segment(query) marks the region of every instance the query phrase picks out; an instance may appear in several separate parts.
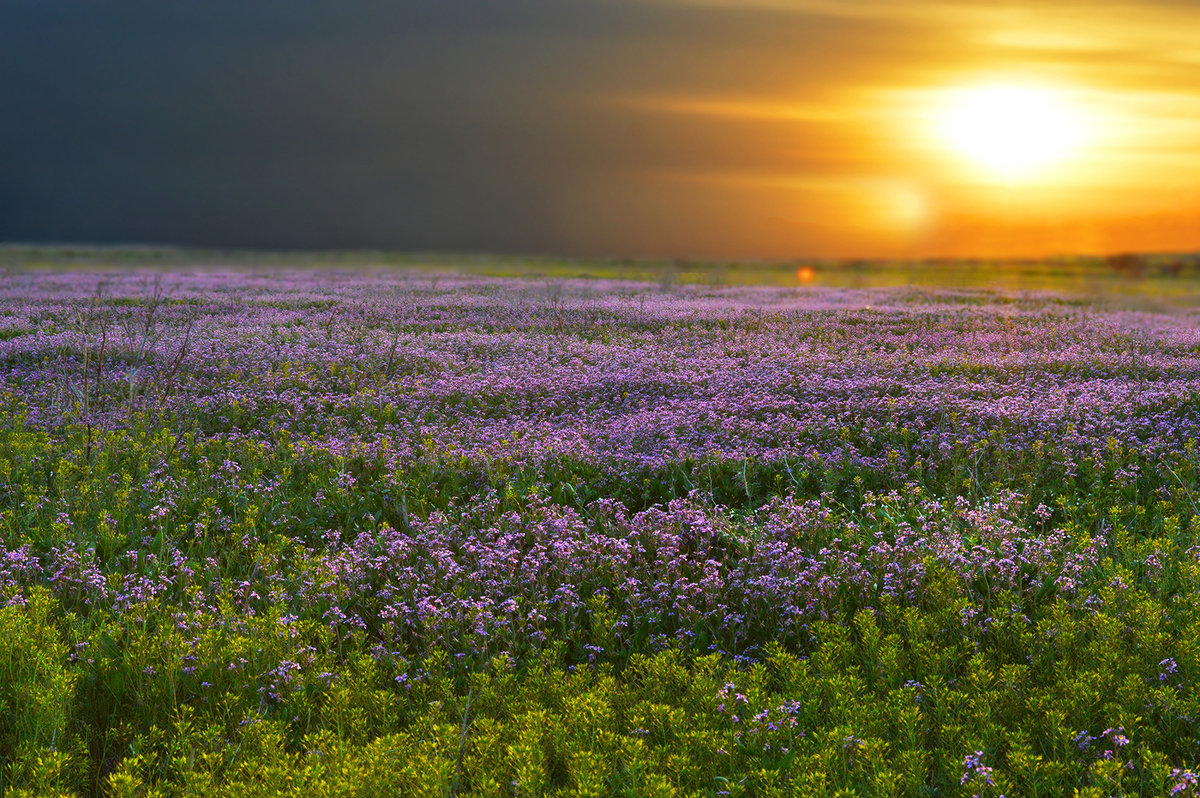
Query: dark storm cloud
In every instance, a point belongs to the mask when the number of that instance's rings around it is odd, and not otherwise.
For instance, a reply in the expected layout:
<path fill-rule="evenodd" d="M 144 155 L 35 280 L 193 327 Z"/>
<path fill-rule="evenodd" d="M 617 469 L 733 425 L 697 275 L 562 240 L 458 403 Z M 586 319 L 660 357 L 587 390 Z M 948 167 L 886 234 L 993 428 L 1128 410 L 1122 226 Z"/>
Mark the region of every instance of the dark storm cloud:
<path fill-rule="evenodd" d="M 506 53 L 528 11 L 500 13 L 492 3 L 317 3 L 289 2 L 219 2 L 15 3 L 0 9 L 4 123 L 0 146 L 5 161 L 0 239 L 158 240 L 248 246 L 520 246 L 544 210 L 544 186 L 519 174 L 536 153 L 537 115 L 557 89 L 537 71 L 533 52 Z"/>

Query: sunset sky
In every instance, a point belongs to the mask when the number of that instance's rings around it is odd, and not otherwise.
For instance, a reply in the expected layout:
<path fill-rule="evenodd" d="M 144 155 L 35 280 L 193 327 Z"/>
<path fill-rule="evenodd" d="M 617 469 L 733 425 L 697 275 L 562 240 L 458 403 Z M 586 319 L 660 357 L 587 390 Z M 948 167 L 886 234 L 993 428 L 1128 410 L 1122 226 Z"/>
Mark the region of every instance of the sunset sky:
<path fill-rule="evenodd" d="M 0 241 L 136 242 L 271 248 L 368 248 L 615 255 L 745 257 L 920 257 L 1200 249 L 1200 2 L 900 2 L 893 0 L 281 0 L 177 2 L 158 0 L 5 0 L 0 15 Z"/>

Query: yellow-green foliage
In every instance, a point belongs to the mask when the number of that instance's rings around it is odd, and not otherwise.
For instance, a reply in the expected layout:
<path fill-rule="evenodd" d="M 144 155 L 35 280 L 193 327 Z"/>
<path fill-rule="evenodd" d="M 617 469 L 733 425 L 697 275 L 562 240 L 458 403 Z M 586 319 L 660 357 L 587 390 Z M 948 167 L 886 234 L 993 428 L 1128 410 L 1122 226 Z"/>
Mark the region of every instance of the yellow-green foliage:
<path fill-rule="evenodd" d="M 3 783 L 20 785 L 41 790 L 52 790 L 63 778 L 71 763 L 67 753 L 73 734 L 71 719 L 72 703 L 78 673 L 67 666 L 68 647 L 62 638 L 54 612 L 56 602 L 43 590 L 35 589 L 26 596 L 17 597 L 0 609 L 0 753 L 3 757 Z"/>
<path fill-rule="evenodd" d="M 467 476 L 460 461 L 430 459 L 386 475 L 368 458 L 333 459 L 299 452 L 288 442 L 206 441 L 145 424 L 109 434 L 89 452 L 79 429 L 55 440 L 14 423 L 0 434 L 0 536 L 8 558 L 0 611 L 0 758 L 5 795 L 152 796 L 509 796 L 1130 795 L 1189 794 L 1200 753 L 1200 529 L 1188 494 L 1196 473 L 1185 459 L 1134 484 L 1111 478 L 1115 464 L 1094 460 L 1075 479 L 1040 483 L 1066 541 L 1063 558 L 1087 558 L 1068 586 L 1030 572 L 1021 590 L 997 584 L 990 572 L 963 573 L 932 554 L 911 563 L 923 580 L 915 594 L 884 591 L 885 561 L 864 593 L 830 577 L 822 616 L 788 639 L 717 634 L 703 615 L 670 630 L 653 616 L 630 622 L 611 590 L 584 594 L 578 618 L 547 617 L 535 636 L 505 638 L 506 655 L 479 656 L 451 632 L 430 644 L 390 635 L 387 619 L 370 614 L 372 584 L 351 584 L 322 551 L 327 539 L 362 540 L 356 551 L 374 557 L 382 538 L 448 508 L 452 494 L 498 487 L 486 524 L 510 524 L 516 534 L 546 520 L 554 485 L 520 474 Z M 799 528 L 795 537 L 815 554 L 850 534 L 859 548 L 914 528 L 929 508 L 943 508 L 948 530 L 984 547 L 984 533 L 950 512 L 959 497 L 934 498 L 919 484 L 883 498 L 867 493 L 865 472 L 814 477 L 820 490 L 835 486 L 810 512 L 840 513 L 833 523 Z M 732 558 L 763 535 L 749 506 L 708 519 Z M 335 601 L 367 618 L 358 626 L 328 619 Z M 60 564 L 33 577 L 20 570 L 23 556 Z M 331 598 L 297 609 L 293 600 L 303 585 Z M 238 480 L 214 478 L 218 466 L 242 474 Z M 160 511 L 164 492 L 173 496 L 171 512 Z"/>

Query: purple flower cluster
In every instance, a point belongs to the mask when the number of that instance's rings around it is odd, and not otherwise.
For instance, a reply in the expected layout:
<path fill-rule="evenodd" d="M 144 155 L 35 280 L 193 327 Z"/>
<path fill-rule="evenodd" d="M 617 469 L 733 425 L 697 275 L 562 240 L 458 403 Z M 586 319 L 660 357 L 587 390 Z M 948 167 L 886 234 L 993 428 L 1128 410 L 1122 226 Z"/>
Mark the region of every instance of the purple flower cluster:
<path fill-rule="evenodd" d="M 1185 795 L 1194 795 L 1200 792 L 1200 778 L 1194 773 L 1190 771 L 1177 768 L 1173 768 L 1170 777 L 1172 784 L 1169 794 L 1172 796 Z"/>
<path fill-rule="evenodd" d="M 735 654 L 764 639 L 805 641 L 810 623 L 890 600 L 919 605 L 925 595 L 928 562 L 934 561 L 967 591 L 982 580 L 992 596 L 1006 590 L 1016 599 L 1054 583 L 1065 596 L 1097 564 L 1106 541 L 1071 542 L 1060 528 L 1044 533 L 1022 525 L 1022 498 L 1009 492 L 983 503 L 937 502 L 915 490 L 907 495 L 868 496 L 858 521 L 833 513 L 829 500 L 776 499 L 749 517 L 738 517 L 698 495 L 636 513 L 611 500 L 598 500 L 581 511 L 533 498 L 526 513 L 504 512 L 497 494 L 479 498 L 463 511 L 415 518 L 406 532 L 382 524 L 349 540 L 330 532 L 322 546 L 284 563 L 279 554 L 261 553 L 258 566 L 270 579 L 229 583 L 172 547 L 161 553 L 131 551 L 102 571 L 92 552 L 73 545 L 57 546 L 39 559 L 25 545 L 0 556 L 0 589 L 44 584 L 67 602 L 130 612 L 164 597 L 219 624 L 231 608 L 245 618 L 280 610 L 280 625 L 291 630 L 298 617 L 314 618 L 343 634 L 369 634 L 379 653 L 411 657 L 433 648 L 487 656 L 539 646 L 549 639 L 587 639 L 587 657 L 602 655 L 605 642 L 622 648 L 650 635 L 669 645 L 705 643 Z M 289 683 L 291 668 L 305 659 L 299 650 L 288 668 L 271 675 L 272 691 Z M 963 622 L 985 633 L 992 620 L 972 612 Z"/>
<path fill-rule="evenodd" d="M 980 468 L 996 457 L 1058 458 L 1050 466 L 1069 475 L 1087 459 L 1120 463 L 1115 481 L 1139 479 L 1138 466 L 1200 438 L 1200 330 L 1193 316 L 1110 311 L 1042 295 L 987 295 L 901 290 L 660 289 L 631 283 L 531 281 L 377 273 L 202 271 L 153 279 L 138 273 L 17 273 L 0 288 L 0 394 L 12 416 L 59 441 L 87 427 L 87 440 L 151 414 L 166 430 L 179 421 L 201 451 L 195 464 L 151 463 L 125 491 L 141 504 L 122 515 L 133 549 L 96 546 L 117 523 L 107 508 L 88 518 L 60 496 L 11 494 L 9 506 L 51 530 L 38 546 L 14 537 L 0 553 L 0 586 L 14 602 L 28 585 L 44 585 L 73 610 L 105 608 L 130 619 L 158 604 L 198 640 L 201 628 L 280 616 L 280 634 L 295 643 L 275 666 L 247 677 L 275 701 L 317 665 L 296 619 L 361 639 L 377 657 L 409 661 L 435 649 L 482 658 L 570 640 L 577 660 L 598 661 L 622 651 L 681 645 L 743 657 L 764 641 L 808 641 L 812 624 L 891 602 L 920 607 L 932 578 L 953 580 L 962 595 L 984 591 L 988 601 L 965 602 L 960 619 L 968 634 L 985 634 L 1032 595 L 1059 595 L 1088 612 L 1101 598 L 1083 590 L 1110 544 L 1107 527 L 1079 537 L 1045 505 L 991 485 L 976 501 L 931 496 L 914 486 L 923 472 L 952 461 L 980 488 Z M 376 510 L 401 494 L 401 482 L 432 462 L 448 473 L 480 466 L 502 475 L 526 467 L 539 475 L 517 511 L 490 487 L 387 517 L 353 509 L 355 498 L 377 491 Z M 668 503 L 552 502 L 552 466 L 565 460 L 588 465 L 577 472 L 625 484 L 652 469 L 671 470 L 693 493 Z M 778 465 L 774 498 L 756 509 L 744 471 L 746 502 L 738 512 L 716 505 L 694 464 Z M 870 494 L 849 512 L 803 480 L 849 464 L 861 474 L 884 473 L 906 492 Z M 265 474 L 226 456 L 239 448 L 288 453 L 288 468 L 335 463 L 337 472 L 296 501 L 281 472 Z M 287 544 L 262 545 L 265 529 Z M 334 505 L 354 517 L 330 521 Z M 1175 673 L 1164 660 L 1159 681 Z M 221 663 L 239 674 L 246 662 Z"/>
<path fill-rule="evenodd" d="M 1109 311 L 1033 295 L 977 295 L 909 290 L 799 290 L 696 287 L 663 291 L 640 284 L 578 281 L 549 286 L 535 281 L 322 272 L 227 273 L 210 271 L 170 275 L 156 289 L 144 273 L 16 274 L 0 290 L 4 334 L 0 344 L 0 390 L 24 402 L 30 421 L 50 428 L 83 415 L 102 425 L 120 425 L 132 408 L 154 405 L 198 421 L 202 435 L 266 439 L 284 429 L 298 445 L 334 456 L 367 451 L 397 465 L 417 457 L 459 457 L 518 466 L 574 457 L 621 475 L 633 467 L 660 468 L 691 459 L 785 463 L 798 469 L 847 464 L 906 474 L 953 457 L 984 458 L 1004 452 L 1028 452 L 1049 441 L 1078 457 L 1101 456 L 1112 445 L 1161 454 L 1200 434 L 1200 329 L 1193 316 Z"/>

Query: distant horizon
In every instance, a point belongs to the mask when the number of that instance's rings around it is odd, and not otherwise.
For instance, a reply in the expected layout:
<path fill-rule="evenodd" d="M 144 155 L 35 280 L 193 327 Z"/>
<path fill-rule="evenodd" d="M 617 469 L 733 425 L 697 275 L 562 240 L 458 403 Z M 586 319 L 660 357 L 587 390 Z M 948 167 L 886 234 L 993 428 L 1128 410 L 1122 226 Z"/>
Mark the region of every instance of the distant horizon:
<path fill-rule="evenodd" d="M 781 266 L 803 264 L 847 265 L 877 263 L 903 264 L 972 262 L 1029 263 L 1087 260 L 1103 261 L 1111 258 L 1130 255 L 1148 259 L 1171 258 L 1200 259 L 1200 248 L 1171 250 L 1117 250 L 1106 252 L 1057 252 L 1045 254 L 974 255 L 890 257 L 855 256 L 821 257 L 801 255 L 770 257 L 720 257 L 700 255 L 673 255 L 607 254 L 572 255 L 546 251 L 513 251 L 388 249 L 372 247 L 322 248 L 285 248 L 179 244 L 145 242 L 0 241 L 0 252 L 23 250 L 48 250 L 57 255 L 103 253 L 120 254 L 125 252 L 200 255 L 287 257 L 353 256 L 366 258 L 373 256 L 409 259 L 481 259 L 621 263 L 720 265 L 756 264 Z"/>

